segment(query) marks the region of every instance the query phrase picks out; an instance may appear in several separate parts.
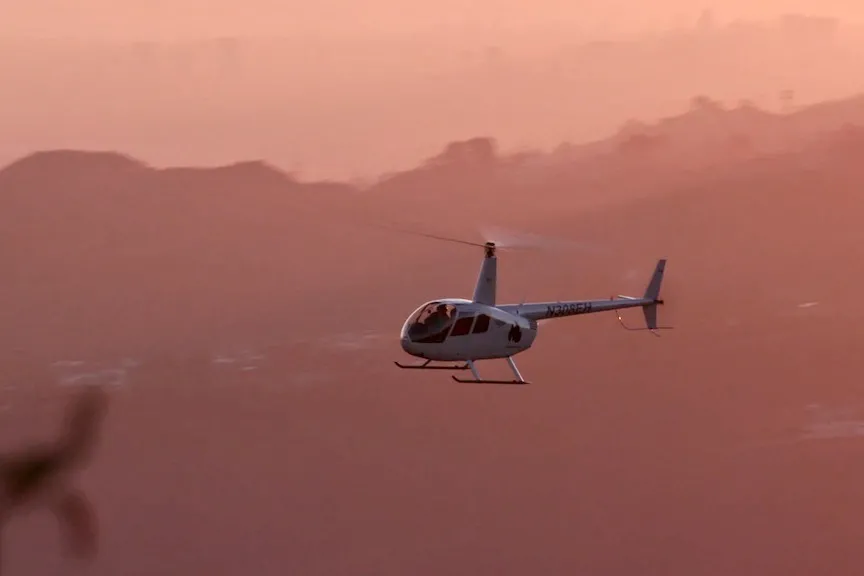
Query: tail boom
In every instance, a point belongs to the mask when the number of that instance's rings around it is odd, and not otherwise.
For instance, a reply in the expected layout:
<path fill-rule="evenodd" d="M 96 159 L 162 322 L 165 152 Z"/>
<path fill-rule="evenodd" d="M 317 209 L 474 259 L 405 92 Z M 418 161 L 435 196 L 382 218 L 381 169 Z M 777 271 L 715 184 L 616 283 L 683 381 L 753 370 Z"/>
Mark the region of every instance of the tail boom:
<path fill-rule="evenodd" d="M 654 302 L 636 298 L 611 298 L 609 299 L 527 303 L 516 305 L 504 305 L 499 308 L 513 314 L 521 316 L 530 320 L 542 320 L 594 313 L 649 305 Z"/>
<path fill-rule="evenodd" d="M 660 290 L 665 270 L 666 258 L 658 260 L 644 294 L 641 298 L 621 295 L 607 299 L 530 303 L 499 306 L 503 310 L 535 321 L 607 311 L 619 311 L 624 309 L 638 307 L 642 308 L 646 324 L 645 329 L 653 331 L 660 329 L 657 324 L 657 306 L 665 303 L 660 297 Z M 618 319 L 622 320 L 619 312 Z"/>

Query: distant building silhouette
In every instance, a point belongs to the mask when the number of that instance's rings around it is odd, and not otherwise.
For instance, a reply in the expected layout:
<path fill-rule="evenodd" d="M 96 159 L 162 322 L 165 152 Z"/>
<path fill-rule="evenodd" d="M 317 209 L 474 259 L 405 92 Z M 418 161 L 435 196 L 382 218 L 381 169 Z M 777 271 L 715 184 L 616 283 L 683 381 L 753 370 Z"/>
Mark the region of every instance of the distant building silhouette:
<path fill-rule="evenodd" d="M 713 10 L 709 9 L 704 9 L 697 21 L 697 31 L 704 33 L 709 33 L 716 30 L 716 23 L 714 17 Z"/>
<path fill-rule="evenodd" d="M 430 159 L 426 165 L 480 164 L 487 164 L 494 163 L 497 157 L 497 143 L 493 138 L 478 137 L 467 140 L 449 143 L 442 153 Z"/>
<path fill-rule="evenodd" d="M 789 89 L 784 89 L 779 93 L 779 98 L 781 105 L 781 112 L 786 113 L 791 113 L 794 109 L 794 102 L 795 94 L 793 90 Z"/>
<path fill-rule="evenodd" d="M 797 47 L 808 48 L 827 48 L 834 44 L 839 25 L 836 19 L 825 17 L 815 17 L 796 14 L 788 14 L 781 17 L 779 24 L 781 34 L 784 41 Z"/>

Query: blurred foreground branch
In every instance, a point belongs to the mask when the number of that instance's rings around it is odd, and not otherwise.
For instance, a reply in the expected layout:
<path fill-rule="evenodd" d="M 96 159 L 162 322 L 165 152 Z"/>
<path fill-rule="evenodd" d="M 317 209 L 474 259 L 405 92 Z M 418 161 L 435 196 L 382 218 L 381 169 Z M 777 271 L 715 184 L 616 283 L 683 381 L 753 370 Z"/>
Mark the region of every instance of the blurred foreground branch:
<path fill-rule="evenodd" d="M 67 411 L 63 428 L 56 440 L 27 447 L 14 452 L 0 455 L 0 534 L 12 516 L 43 507 L 49 508 L 58 519 L 68 552 L 80 558 L 92 559 L 97 549 L 97 524 L 93 507 L 84 494 L 72 485 L 70 474 L 87 464 L 93 452 L 107 408 L 107 395 L 101 387 L 87 386 L 73 401 Z M 0 542 L 0 572 L 2 572 L 2 542 Z"/>

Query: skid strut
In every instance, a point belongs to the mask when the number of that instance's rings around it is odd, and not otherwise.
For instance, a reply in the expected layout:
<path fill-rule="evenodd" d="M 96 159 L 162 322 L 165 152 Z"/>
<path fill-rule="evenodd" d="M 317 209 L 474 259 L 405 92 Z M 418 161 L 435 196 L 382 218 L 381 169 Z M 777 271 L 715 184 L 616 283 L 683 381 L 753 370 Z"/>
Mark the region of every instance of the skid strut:
<path fill-rule="evenodd" d="M 522 385 L 529 384 L 529 382 L 525 381 L 519 372 L 512 357 L 505 357 L 516 378 L 515 380 L 498 380 L 482 379 L 475 365 L 474 361 L 470 360 L 467 361 L 467 365 L 470 369 L 475 379 L 461 379 L 454 375 L 451 377 L 456 381 L 462 383 L 495 384 L 511 384 Z"/>

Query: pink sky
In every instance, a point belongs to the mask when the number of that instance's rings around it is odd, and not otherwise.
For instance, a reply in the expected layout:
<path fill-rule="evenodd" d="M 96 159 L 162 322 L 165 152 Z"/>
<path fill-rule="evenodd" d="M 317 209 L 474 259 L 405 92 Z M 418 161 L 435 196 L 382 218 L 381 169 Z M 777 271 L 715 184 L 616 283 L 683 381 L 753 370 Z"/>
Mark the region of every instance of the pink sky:
<path fill-rule="evenodd" d="M 129 0 L 120 3 L 110 0 L 29 0 L 25 2 L 0 2 L 0 35 L 78 36 L 87 37 L 136 37 L 159 38 L 232 34 L 255 35 L 293 34 L 298 32 L 347 33 L 420 29 L 457 25 L 488 28 L 570 23 L 584 28 L 614 31 L 613 20 L 619 29 L 664 28 L 679 19 L 693 19 L 711 3 L 692 0 L 666 0 L 660 3 L 637 0 L 610 0 L 600 3 L 583 0 L 536 0 L 529 3 L 517 0 L 478 0 L 473 2 L 442 0 L 432 3 L 415 0 L 318 0 L 302 3 L 280 0 Z M 714 7 L 720 19 L 772 17 L 785 12 L 796 12 L 834 16 L 855 21 L 864 20 L 864 7 L 856 0 L 727 0 Z"/>

